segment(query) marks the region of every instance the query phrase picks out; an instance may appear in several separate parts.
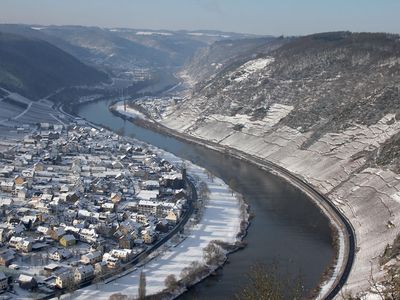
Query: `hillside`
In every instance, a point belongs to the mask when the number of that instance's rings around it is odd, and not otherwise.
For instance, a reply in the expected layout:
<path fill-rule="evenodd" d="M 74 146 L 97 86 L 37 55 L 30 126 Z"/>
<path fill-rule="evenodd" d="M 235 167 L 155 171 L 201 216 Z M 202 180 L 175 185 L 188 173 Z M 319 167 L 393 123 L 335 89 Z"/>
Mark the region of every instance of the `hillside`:
<path fill-rule="evenodd" d="M 223 71 L 220 76 L 205 86 L 199 85 L 193 98 L 204 97 L 202 108 L 209 112 L 230 115 L 245 114 L 258 119 L 265 117 L 269 107 L 275 103 L 293 106 L 293 109 L 281 123 L 305 131 L 311 130 L 313 126 L 318 126 L 318 131 L 335 131 L 355 122 L 368 125 L 374 124 L 386 114 L 390 112 L 396 113 L 400 104 L 396 93 L 398 86 L 399 73 L 398 62 L 400 51 L 399 37 L 381 34 L 352 34 L 344 32 L 342 33 L 322 34 L 305 37 L 286 44 L 273 52 L 238 66 L 234 64 Z"/>
<path fill-rule="evenodd" d="M 214 42 L 208 47 L 204 47 L 198 50 L 185 65 L 183 71 L 186 75 L 196 82 L 207 81 L 212 78 L 226 67 L 239 61 L 246 61 L 246 60 L 269 52 L 279 47 L 288 41 L 287 39 L 270 37 L 260 37 L 256 38 L 251 38 L 231 39 Z"/>
<path fill-rule="evenodd" d="M 400 178 L 399 174 L 400 124 L 399 116 L 400 108 L 400 39 L 397 34 L 334 32 L 289 39 L 278 48 L 267 51 L 254 51 L 255 56 L 238 55 L 216 73 L 197 82 L 191 96 L 169 108 L 159 121 L 171 129 L 273 162 L 289 170 L 329 197 L 351 222 L 356 233 L 357 247 L 354 264 L 345 289 L 354 293 L 369 290 L 371 282 L 371 271 L 375 280 L 381 279 L 383 275 L 380 257 L 397 236 L 400 225 Z M 188 71 L 200 63 L 201 59 L 187 66 Z M 207 55 L 216 57 L 221 54 L 215 53 Z"/>
<path fill-rule="evenodd" d="M 0 32 L 8 33 L 23 36 L 30 39 L 38 39 L 43 40 L 70 54 L 85 63 L 90 63 L 91 54 L 88 50 L 69 43 L 62 38 L 58 38 L 58 37 L 47 34 L 41 30 L 38 29 L 41 27 L 37 27 L 19 24 L 0 24 Z"/>
<path fill-rule="evenodd" d="M 0 86 L 19 93 L 32 99 L 36 99 L 44 97 L 60 88 L 77 85 L 87 85 L 94 84 L 107 80 L 107 75 L 92 68 L 84 64 L 72 56 L 45 41 L 37 39 L 23 37 L 23 36 L 0 32 Z"/>

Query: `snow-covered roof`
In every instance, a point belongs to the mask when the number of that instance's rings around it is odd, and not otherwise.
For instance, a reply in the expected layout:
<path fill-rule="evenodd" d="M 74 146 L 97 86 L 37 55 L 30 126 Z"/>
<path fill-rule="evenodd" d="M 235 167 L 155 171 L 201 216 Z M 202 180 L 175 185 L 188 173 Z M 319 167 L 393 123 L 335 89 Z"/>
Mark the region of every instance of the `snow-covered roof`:
<path fill-rule="evenodd" d="M 180 173 L 168 173 L 170 174 L 166 174 L 162 176 L 165 179 L 170 180 L 174 180 L 178 179 L 181 180 L 182 178 L 182 174 Z"/>
<path fill-rule="evenodd" d="M 144 186 L 159 186 L 159 181 L 155 180 L 145 180 L 147 181 L 143 181 L 142 184 Z"/>
<path fill-rule="evenodd" d="M 161 203 L 156 201 L 142 200 L 139 201 L 139 206 L 153 206 L 155 207 L 160 205 Z"/>
<path fill-rule="evenodd" d="M 143 200 L 148 200 L 157 198 L 159 191 L 157 190 L 142 190 L 137 194 L 137 198 Z"/>
<path fill-rule="evenodd" d="M 94 269 L 92 265 L 83 265 L 79 266 L 76 270 L 76 272 L 78 272 L 82 274 L 93 273 L 94 271 Z"/>
<path fill-rule="evenodd" d="M 18 277 L 18 281 L 23 282 L 31 282 L 34 278 L 31 276 L 26 275 L 22 274 Z"/>

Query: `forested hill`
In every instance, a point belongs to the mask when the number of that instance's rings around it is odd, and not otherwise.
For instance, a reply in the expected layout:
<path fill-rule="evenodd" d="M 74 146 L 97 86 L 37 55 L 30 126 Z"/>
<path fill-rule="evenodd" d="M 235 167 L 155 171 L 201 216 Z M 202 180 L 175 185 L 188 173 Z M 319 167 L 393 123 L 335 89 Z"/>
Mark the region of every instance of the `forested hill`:
<path fill-rule="evenodd" d="M 45 41 L 37 39 L 25 37 L 8 33 L 0 32 L 0 86 L 17 92 L 32 99 L 38 99 L 44 97 L 60 88 L 77 85 L 87 85 L 99 83 L 108 79 L 106 74 L 86 65 L 67 53 Z"/>

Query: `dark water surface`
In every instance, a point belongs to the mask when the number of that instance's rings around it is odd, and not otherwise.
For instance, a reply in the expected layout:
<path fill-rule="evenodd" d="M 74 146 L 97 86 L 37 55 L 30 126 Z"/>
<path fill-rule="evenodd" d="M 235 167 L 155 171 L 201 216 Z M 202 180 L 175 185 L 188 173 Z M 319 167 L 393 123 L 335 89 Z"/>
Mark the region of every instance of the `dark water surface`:
<path fill-rule="evenodd" d="M 236 181 L 235 190 L 242 194 L 250 207 L 250 211 L 254 215 L 245 240 L 248 244 L 246 248 L 229 256 L 229 262 L 216 276 L 210 277 L 179 298 L 182 299 L 232 299 L 237 291 L 246 281 L 245 274 L 254 263 L 262 262 L 267 264 L 277 263 L 280 271 L 284 274 L 301 274 L 305 287 L 310 290 L 317 285 L 321 276 L 333 258 L 334 252 L 331 243 L 331 236 L 328 219 L 315 207 L 307 197 L 283 180 L 250 164 L 205 148 L 178 140 L 137 126 L 111 114 L 108 109 L 109 100 L 80 106 L 78 114 L 82 117 L 94 123 L 116 130 L 123 131 L 125 135 L 134 137 L 163 149 L 203 167 L 227 182 Z"/>

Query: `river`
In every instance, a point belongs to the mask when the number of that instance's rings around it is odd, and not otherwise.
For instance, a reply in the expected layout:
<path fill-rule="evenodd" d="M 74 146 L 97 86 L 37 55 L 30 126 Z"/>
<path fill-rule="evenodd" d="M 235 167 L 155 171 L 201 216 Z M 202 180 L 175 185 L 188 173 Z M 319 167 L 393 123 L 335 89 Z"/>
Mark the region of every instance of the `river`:
<path fill-rule="evenodd" d="M 245 274 L 255 263 L 276 264 L 282 274 L 289 274 L 300 275 L 305 288 L 309 290 L 317 286 L 323 273 L 330 264 L 334 256 L 334 251 L 331 245 L 331 232 L 329 226 L 329 221 L 311 201 L 302 193 L 282 179 L 270 173 L 261 170 L 253 165 L 203 147 L 189 143 L 140 127 L 113 115 L 108 109 L 109 101 L 101 101 L 85 104 L 79 107 L 78 114 L 89 121 L 149 143 L 190 161 L 205 168 L 228 183 L 235 181 L 235 190 L 243 195 L 244 199 L 250 206 L 250 212 L 254 215 L 245 240 L 247 247 L 230 255 L 228 264 L 214 276 L 208 278 L 185 293 L 179 299 L 232 299 L 237 291 L 246 281 Z"/>

